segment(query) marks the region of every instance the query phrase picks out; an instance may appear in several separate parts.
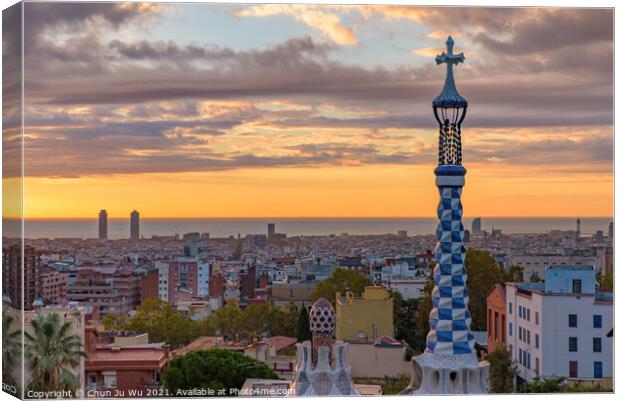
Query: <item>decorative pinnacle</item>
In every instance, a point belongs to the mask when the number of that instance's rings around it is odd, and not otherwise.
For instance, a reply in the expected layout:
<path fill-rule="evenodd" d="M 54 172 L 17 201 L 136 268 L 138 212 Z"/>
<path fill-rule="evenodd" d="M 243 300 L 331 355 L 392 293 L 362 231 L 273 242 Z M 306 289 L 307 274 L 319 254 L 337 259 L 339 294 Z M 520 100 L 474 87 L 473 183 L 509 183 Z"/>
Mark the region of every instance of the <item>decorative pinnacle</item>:
<path fill-rule="evenodd" d="M 446 78 L 442 92 L 433 102 L 433 107 L 466 107 L 467 103 L 466 99 L 459 95 L 454 82 L 453 73 L 453 65 L 457 65 L 464 62 L 465 58 L 463 53 L 455 54 L 453 52 L 454 41 L 450 35 L 446 41 L 447 53 L 443 52 L 435 58 L 437 65 L 444 63 L 447 65 L 447 71 Z"/>

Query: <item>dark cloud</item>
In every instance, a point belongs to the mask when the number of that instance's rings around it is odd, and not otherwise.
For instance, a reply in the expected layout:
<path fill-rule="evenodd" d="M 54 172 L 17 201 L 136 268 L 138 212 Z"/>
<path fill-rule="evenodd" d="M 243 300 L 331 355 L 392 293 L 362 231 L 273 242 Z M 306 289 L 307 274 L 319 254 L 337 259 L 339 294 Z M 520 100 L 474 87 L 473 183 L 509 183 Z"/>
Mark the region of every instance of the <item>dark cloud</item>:
<path fill-rule="evenodd" d="M 530 53 L 549 52 L 556 53 L 558 49 L 568 48 L 568 52 L 575 51 L 574 46 L 585 45 L 590 45 L 597 42 L 606 42 L 610 44 L 613 42 L 613 9 L 580 9 L 542 10 L 518 22 L 509 23 L 508 30 L 511 34 L 509 38 L 503 40 L 492 36 L 487 32 L 477 33 L 474 37 L 474 41 L 484 46 L 487 50 L 498 53 L 526 54 Z"/>
<path fill-rule="evenodd" d="M 238 151 L 220 154 L 210 146 L 215 137 L 225 137 L 231 129 L 249 122 L 279 128 L 333 128 L 377 132 L 390 128 L 435 128 L 429 101 L 439 93 L 445 71 L 432 63 L 416 66 L 366 68 L 334 61 L 331 57 L 339 48 L 305 37 L 293 38 L 263 49 L 237 50 L 212 44 L 181 45 L 173 41 L 131 41 L 122 37 L 105 42 L 101 33 L 138 23 L 158 13 L 156 7 L 98 3 L 27 3 L 28 17 L 26 71 L 26 105 L 37 112 L 27 112 L 27 126 L 40 136 L 27 139 L 29 175 L 56 175 L 174 171 L 205 171 L 247 167 L 299 166 L 395 163 L 413 164 L 434 162 L 436 150 L 425 147 L 390 153 L 370 145 L 309 144 L 290 146 L 274 143 L 284 156 L 262 157 Z M 449 8 L 434 8 L 421 14 L 420 21 L 441 30 L 448 26 L 463 31 L 462 39 L 475 45 L 478 51 L 456 70 L 459 90 L 471 103 L 464 129 L 534 127 L 609 127 L 613 122 L 611 10 L 580 10 Z M 514 164 L 609 163 L 610 135 L 581 141 L 490 142 L 468 149 L 469 160 L 485 162 L 491 159 Z M 315 105 L 326 102 L 343 109 L 356 108 L 355 117 L 325 117 L 315 109 L 266 111 L 253 106 L 234 108 L 212 117 L 202 117 L 198 101 L 244 100 L 251 104 L 282 99 Z M 88 118 L 61 110 L 83 105 L 90 109 Z M 55 43 L 53 32 L 75 33 Z M 49 154 L 60 155 L 51 164 Z M 364 117 L 363 110 L 374 111 Z"/>

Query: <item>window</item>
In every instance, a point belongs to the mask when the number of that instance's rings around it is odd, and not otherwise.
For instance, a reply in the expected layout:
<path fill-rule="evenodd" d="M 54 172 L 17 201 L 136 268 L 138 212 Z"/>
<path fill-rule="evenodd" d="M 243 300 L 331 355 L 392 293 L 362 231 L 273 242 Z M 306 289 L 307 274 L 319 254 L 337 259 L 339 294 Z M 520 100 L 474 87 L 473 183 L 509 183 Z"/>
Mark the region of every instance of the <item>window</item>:
<path fill-rule="evenodd" d="M 569 352 L 577 352 L 577 337 L 569 337 Z"/>
<path fill-rule="evenodd" d="M 593 328 L 602 328 L 602 315 L 593 315 Z"/>
<path fill-rule="evenodd" d="M 527 344 L 530 344 L 531 339 L 530 335 L 531 333 L 528 329 L 527 332 Z"/>
<path fill-rule="evenodd" d="M 538 325 L 539 323 L 539 313 L 537 312 L 535 312 L 535 324 Z"/>
<path fill-rule="evenodd" d="M 518 328 L 519 335 L 518 336 L 519 340 L 522 340 L 522 329 L 523 328 L 519 327 Z"/>
<path fill-rule="evenodd" d="M 511 321 L 509 324 L 509 336 L 512 336 L 513 326 Z"/>
<path fill-rule="evenodd" d="M 602 362 L 600 361 L 594 361 L 594 378 L 602 378 L 603 374 L 602 370 L 603 370 Z"/>
<path fill-rule="evenodd" d="M 535 334 L 535 346 L 538 350 L 539 346 L 539 335 L 537 334 Z"/>
<path fill-rule="evenodd" d="M 521 348 L 519 348 L 519 363 L 522 364 L 523 364 L 523 355 L 522 355 L 523 353 Z"/>
<path fill-rule="evenodd" d="M 569 314 L 569 327 L 577 327 L 577 315 L 575 314 Z"/>
<path fill-rule="evenodd" d="M 539 374 L 539 359 L 537 356 L 535 359 L 535 371 L 538 376 Z"/>
<path fill-rule="evenodd" d="M 594 337 L 593 340 L 593 352 L 602 352 L 602 342 L 600 337 Z"/>
<path fill-rule="evenodd" d="M 522 317 L 522 306 L 519 305 L 518 308 L 518 316 L 521 317 Z"/>
<path fill-rule="evenodd" d="M 528 309 L 530 308 L 526 309 L 527 315 L 527 321 L 530 321 L 530 309 Z"/>
<path fill-rule="evenodd" d="M 509 302 L 509 314 L 512 314 L 512 302 Z"/>
<path fill-rule="evenodd" d="M 572 281 L 572 285 L 573 293 L 577 294 L 581 293 L 582 285 L 582 281 L 579 279 L 573 279 Z"/>
<path fill-rule="evenodd" d="M 103 372 L 104 382 L 104 384 L 105 388 L 116 388 L 116 373 L 115 371 L 113 372 Z"/>
<path fill-rule="evenodd" d="M 490 309 L 488 309 L 487 326 L 489 334 L 490 336 L 492 329 L 492 310 Z"/>
<path fill-rule="evenodd" d="M 531 355 L 528 351 L 528 353 L 526 353 L 526 358 L 527 356 L 526 361 L 527 362 L 526 365 L 529 370 L 531 367 L 531 363 L 530 365 L 531 359 L 530 360 Z"/>
<path fill-rule="evenodd" d="M 499 313 L 497 312 L 495 312 L 494 317 L 494 336 L 495 340 L 498 340 L 499 326 Z"/>
<path fill-rule="evenodd" d="M 576 361 L 569 361 L 569 377 L 574 378 L 578 377 L 578 362 Z"/>

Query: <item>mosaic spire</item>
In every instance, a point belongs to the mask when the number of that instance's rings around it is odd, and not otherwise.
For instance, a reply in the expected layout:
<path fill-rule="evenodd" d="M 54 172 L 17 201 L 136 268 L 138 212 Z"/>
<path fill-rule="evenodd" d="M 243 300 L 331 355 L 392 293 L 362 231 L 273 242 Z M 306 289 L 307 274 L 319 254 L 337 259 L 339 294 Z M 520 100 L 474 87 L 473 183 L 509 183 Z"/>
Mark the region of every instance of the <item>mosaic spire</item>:
<path fill-rule="evenodd" d="M 435 284 L 432 295 L 433 307 L 429 317 L 430 329 L 426 344 L 427 352 L 444 354 L 459 355 L 475 353 L 473 336 L 470 330 L 471 316 L 467 308 L 469 297 L 466 286 L 467 276 L 464 266 L 465 254 L 461 196 L 466 170 L 461 164 L 460 124 L 464 118 L 467 102 L 456 90 L 453 73 L 453 66 L 464 61 L 464 54 L 453 55 L 453 41 L 450 36 L 446 43 L 448 52 L 436 57 L 437 64 L 447 63 L 447 72 L 444 87 L 441 93 L 433 102 L 435 115 L 440 125 L 439 158 L 439 166 L 435 169 L 436 181 L 440 196 L 440 200 L 437 211 L 439 222 L 436 232 L 437 244 L 435 250 L 436 266 L 433 273 Z"/>

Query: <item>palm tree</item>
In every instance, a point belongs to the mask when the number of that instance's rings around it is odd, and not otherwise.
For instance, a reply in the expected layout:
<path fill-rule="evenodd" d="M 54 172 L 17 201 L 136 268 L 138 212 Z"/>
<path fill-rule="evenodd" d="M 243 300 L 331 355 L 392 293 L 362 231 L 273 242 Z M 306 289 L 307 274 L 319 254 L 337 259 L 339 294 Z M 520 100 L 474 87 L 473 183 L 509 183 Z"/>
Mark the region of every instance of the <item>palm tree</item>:
<path fill-rule="evenodd" d="M 31 376 L 28 388 L 35 391 L 70 391 L 75 393 L 79 385 L 79 380 L 74 371 L 80 364 L 80 358 L 87 356 L 82 349 L 82 343 L 78 335 L 68 335 L 72 322 L 61 323 L 60 315 L 56 313 L 51 313 L 47 315 L 40 315 L 31 321 L 32 333 L 26 332 L 25 354 L 31 370 Z"/>
<path fill-rule="evenodd" d="M 18 386 L 13 374 L 15 367 L 19 359 L 21 344 L 21 331 L 19 328 L 12 331 L 12 326 L 15 318 L 4 309 L 3 308 L 2 315 L 2 359 L 3 373 L 2 378 L 3 382 L 16 388 Z"/>

